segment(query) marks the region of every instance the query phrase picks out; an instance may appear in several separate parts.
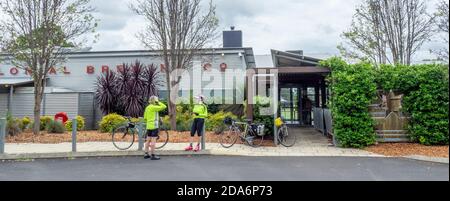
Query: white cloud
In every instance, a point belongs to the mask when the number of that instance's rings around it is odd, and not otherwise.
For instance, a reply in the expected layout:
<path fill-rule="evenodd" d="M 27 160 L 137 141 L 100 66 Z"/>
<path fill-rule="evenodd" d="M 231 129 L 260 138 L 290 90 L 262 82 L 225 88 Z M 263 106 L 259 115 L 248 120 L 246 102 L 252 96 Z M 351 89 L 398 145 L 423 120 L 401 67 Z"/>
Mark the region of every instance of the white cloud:
<path fill-rule="evenodd" d="M 217 6 L 217 14 L 220 20 L 221 30 L 228 29 L 232 25 L 244 32 L 244 45 L 253 48 L 256 54 L 268 54 L 270 49 L 291 50 L 302 49 L 307 54 L 337 54 L 337 44 L 341 41 L 340 34 L 349 27 L 356 7 L 363 0 L 212 0 Z M 97 17 L 101 20 L 99 28 L 100 39 L 98 43 L 94 44 L 94 50 L 120 50 L 145 49 L 134 35 L 144 29 L 145 21 L 130 10 L 128 6 L 133 0 L 93 0 L 93 4 L 98 10 Z M 427 47 L 433 46 L 437 44 L 427 45 L 418 55 L 421 59 L 429 56 Z M 430 9 L 434 9 L 434 2 L 429 3 Z"/>

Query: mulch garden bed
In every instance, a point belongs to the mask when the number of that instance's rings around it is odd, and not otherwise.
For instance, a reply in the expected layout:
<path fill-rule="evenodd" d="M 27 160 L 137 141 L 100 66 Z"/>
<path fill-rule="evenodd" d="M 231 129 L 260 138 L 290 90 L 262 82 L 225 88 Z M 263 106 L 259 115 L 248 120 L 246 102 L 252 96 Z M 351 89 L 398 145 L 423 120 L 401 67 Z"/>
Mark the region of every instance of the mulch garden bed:
<path fill-rule="evenodd" d="M 380 143 L 380 144 L 369 147 L 365 149 L 370 152 L 387 156 L 399 157 L 403 156 L 420 155 L 431 157 L 442 157 L 449 158 L 449 146 L 427 146 L 415 143 Z"/>
<path fill-rule="evenodd" d="M 68 132 L 64 134 L 50 134 L 43 132 L 39 135 L 35 135 L 29 132 L 25 132 L 20 134 L 16 136 L 6 136 L 6 143 L 26 143 L 49 144 L 55 144 L 67 142 L 72 142 L 72 134 Z M 86 142 L 112 142 L 111 134 L 107 133 L 102 133 L 95 131 L 79 131 L 77 134 L 77 142 L 81 143 Z M 190 132 L 185 132 L 169 131 L 169 143 L 189 143 Z M 220 136 L 212 132 L 207 132 L 206 143 L 220 143 Z M 273 146 L 273 140 L 268 139 L 263 142 L 263 146 Z M 238 144 L 243 143 L 238 140 Z"/>

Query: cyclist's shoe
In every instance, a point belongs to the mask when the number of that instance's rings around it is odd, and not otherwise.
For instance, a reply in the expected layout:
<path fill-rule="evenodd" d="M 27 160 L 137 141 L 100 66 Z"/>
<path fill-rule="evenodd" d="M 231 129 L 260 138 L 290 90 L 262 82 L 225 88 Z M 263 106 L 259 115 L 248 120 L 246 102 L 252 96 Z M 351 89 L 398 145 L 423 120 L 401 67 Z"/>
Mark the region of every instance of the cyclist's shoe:
<path fill-rule="evenodd" d="M 150 159 L 152 157 L 148 154 L 145 154 L 144 159 Z"/>
<path fill-rule="evenodd" d="M 194 152 L 196 152 L 200 151 L 200 145 L 197 145 L 195 149 L 194 148 Z"/>
<path fill-rule="evenodd" d="M 151 158 L 151 160 L 160 160 L 160 157 L 159 157 L 155 155 L 154 154 Z"/>
<path fill-rule="evenodd" d="M 193 149 L 193 147 L 191 146 L 187 146 L 189 147 L 185 148 L 185 151 L 192 151 Z"/>

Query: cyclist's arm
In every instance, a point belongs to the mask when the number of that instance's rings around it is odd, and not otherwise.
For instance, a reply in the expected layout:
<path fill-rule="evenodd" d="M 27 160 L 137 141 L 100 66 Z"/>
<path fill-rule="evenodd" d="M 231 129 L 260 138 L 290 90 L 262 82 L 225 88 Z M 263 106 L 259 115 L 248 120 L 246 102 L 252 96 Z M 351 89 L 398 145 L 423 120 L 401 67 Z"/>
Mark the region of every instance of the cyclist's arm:
<path fill-rule="evenodd" d="M 148 116 L 148 106 L 145 110 L 144 115 L 144 121 L 147 122 Z"/>
<path fill-rule="evenodd" d="M 159 102 L 159 105 L 151 105 L 149 106 L 149 110 L 153 112 L 159 112 L 164 110 L 168 107 L 164 104 L 165 103 Z"/>

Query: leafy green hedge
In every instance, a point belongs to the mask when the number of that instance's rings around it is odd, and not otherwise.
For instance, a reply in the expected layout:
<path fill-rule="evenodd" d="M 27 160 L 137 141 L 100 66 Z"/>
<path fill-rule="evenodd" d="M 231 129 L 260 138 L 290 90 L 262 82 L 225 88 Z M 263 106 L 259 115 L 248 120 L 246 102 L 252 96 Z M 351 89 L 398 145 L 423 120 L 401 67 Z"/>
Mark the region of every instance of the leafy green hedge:
<path fill-rule="evenodd" d="M 449 75 L 448 66 L 440 65 L 421 65 L 407 66 L 399 65 L 395 66 L 389 65 L 384 65 L 378 70 L 380 75 L 377 80 L 379 88 L 387 92 L 391 90 L 405 95 L 403 103 L 404 110 L 411 115 L 411 119 L 409 131 L 413 140 L 425 145 L 449 145 L 449 120 L 448 116 L 449 110 Z"/>
<path fill-rule="evenodd" d="M 372 103 L 376 96 L 377 86 L 375 82 L 376 73 L 373 67 L 370 63 L 362 63 L 350 65 L 339 58 L 333 58 L 321 62 L 321 66 L 332 68 L 332 75 L 328 78 L 331 83 L 332 93 L 330 104 L 332 110 L 334 122 L 334 133 L 340 146 L 347 147 L 362 148 L 374 144 L 375 140 L 374 121 L 371 117 L 368 106 Z"/>
<path fill-rule="evenodd" d="M 374 123 L 368 111 L 368 107 L 376 96 L 376 90 L 380 89 L 387 93 L 392 91 L 398 94 L 404 94 L 403 105 L 403 111 L 411 115 L 409 131 L 413 140 L 422 144 L 429 145 L 449 145 L 449 120 L 448 116 L 449 110 L 449 72 L 448 65 L 440 65 L 436 64 L 404 66 L 406 65 L 383 65 L 376 69 L 371 63 L 348 64 L 340 58 L 334 58 L 321 62 L 321 66 L 332 68 L 332 75 L 328 78 L 331 84 L 332 94 L 330 105 L 332 109 L 334 122 L 334 131 L 338 142 L 344 147 L 354 147 L 358 148 L 370 145 L 375 142 L 374 128 L 373 127 Z"/>
<path fill-rule="evenodd" d="M 274 119 L 273 115 L 261 114 L 262 108 L 269 108 L 271 103 L 271 99 L 267 97 L 265 97 L 257 96 L 256 98 L 255 96 L 256 102 L 256 104 L 255 104 L 253 109 L 254 113 L 254 123 L 258 123 L 266 125 L 265 126 L 265 134 L 271 136 L 269 135 L 273 136 L 274 134 L 273 130 L 274 126 Z"/>

